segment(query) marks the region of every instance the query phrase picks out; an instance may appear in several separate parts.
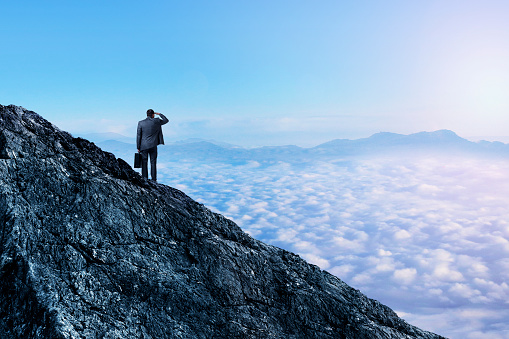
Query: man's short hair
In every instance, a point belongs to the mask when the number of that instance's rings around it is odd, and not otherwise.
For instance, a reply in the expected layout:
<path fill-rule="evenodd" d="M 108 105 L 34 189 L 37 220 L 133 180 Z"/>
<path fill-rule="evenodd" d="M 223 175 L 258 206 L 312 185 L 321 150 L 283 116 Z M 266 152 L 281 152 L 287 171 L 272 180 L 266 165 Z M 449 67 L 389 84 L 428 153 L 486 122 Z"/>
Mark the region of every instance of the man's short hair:
<path fill-rule="evenodd" d="M 147 112 L 147 116 L 151 116 L 155 114 L 154 110 L 152 109 L 148 109 Z"/>

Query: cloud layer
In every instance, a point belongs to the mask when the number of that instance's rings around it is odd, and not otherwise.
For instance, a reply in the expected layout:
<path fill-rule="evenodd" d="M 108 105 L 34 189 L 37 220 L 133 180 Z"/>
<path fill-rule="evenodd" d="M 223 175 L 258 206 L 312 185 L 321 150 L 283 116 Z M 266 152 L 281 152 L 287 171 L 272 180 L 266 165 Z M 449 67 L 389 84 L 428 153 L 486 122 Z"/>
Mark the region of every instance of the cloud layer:
<path fill-rule="evenodd" d="M 372 298 L 377 299 L 393 308 L 411 323 L 453 338 L 505 337 L 509 330 L 504 319 L 509 319 L 509 195 L 509 160 L 438 156 L 414 157 L 390 157 L 337 159 L 333 161 L 296 164 L 281 162 L 266 164 L 253 161 L 240 165 L 223 163 L 171 162 L 162 163 L 159 170 L 162 181 L 184 191 L 194 198 L 233 220 L 254 237 L 297 253 L 307 260 L 334 274 Z"/>

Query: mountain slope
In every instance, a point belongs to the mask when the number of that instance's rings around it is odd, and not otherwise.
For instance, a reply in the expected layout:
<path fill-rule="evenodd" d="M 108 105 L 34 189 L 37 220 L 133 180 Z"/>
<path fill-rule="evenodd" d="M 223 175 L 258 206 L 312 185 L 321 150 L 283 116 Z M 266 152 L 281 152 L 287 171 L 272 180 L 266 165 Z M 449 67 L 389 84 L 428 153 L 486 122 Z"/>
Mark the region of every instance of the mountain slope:
<path fill-rule="evenodd" d="M 439 338 L 439 336 L 409 325 L 386 306 L 366 297 L 337 278 L 304 261 L 296 255 L 253 239 L 232 222 L 194 201 L 178 190 L 143 179 L 122 160 L 102 151 L 90 142 L 61 131 L 35 113 L 16 106 L 0 106 L 0 337 L 5 338 Z"/>

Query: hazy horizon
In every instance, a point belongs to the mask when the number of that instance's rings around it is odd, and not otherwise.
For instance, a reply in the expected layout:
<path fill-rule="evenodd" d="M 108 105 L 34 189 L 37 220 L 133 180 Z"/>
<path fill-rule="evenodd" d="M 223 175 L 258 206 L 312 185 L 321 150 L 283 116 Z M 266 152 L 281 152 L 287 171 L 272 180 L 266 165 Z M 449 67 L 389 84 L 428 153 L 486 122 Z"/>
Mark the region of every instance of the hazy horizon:
<path fill-rule="evenodd" d="M 293 145 L 304 148 L 310 148 L 335 140 L 345 139 L 348 140 L 356 140 L 369 138 L 378 133 L 391 133 L 403 135 L 409 135 L 417 133 L 433 133 L 441 130 L 436 130 L 434 131 L 423 131 L 407 134 L 396 133 L 388 131 L 382 131 L 369 135 L 356 138 L 342 138 L 340 137 L 326 140 L 317 144 L 303 145 L 299 145 L 298 142 L 294 143 L 268 144 L 251 145 L 231 144 L 233 146 L 248 148 L 252 148 L 270 146 L 284 146 Z M 97 142 L 101 142 L 111 140 L 134 144 L 135 144 L 135 135 L 130 136 L 113 132 L 97 132 L 95 133 L 85 133 L 73 134 L 73 135 L 86 138 L 90 138 L 90 141 Z M 477 136 L 467 137 L 459 135 L 459 137 L 472 142 L 486 141 L 495 142 L 509 143 L 509 136 Z M 175 139 L 167 140 L 167 144 L 177 143 L 191 141 L 205 141 L 219 143 L 229 143 L 224 140 L 216 139 L 208 139 L 196 137 L 191 137 L 189 138 Z"/>

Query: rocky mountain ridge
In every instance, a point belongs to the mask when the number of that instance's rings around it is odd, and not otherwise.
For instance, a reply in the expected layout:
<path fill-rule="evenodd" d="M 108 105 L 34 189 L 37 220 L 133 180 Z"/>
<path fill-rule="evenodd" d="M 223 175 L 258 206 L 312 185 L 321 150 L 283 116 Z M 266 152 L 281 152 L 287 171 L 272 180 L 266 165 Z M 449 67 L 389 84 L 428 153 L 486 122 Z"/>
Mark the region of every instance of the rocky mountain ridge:
<path fill-rule="evenodd" d="M 144 179 L 126 163 L 85 140 L 62 131 L 35 113 L 16 106 L 0 106 L 0 338 L 22 338 L 442 338 L 408 324 L 387 307 L 367 297 L 335 277 L 289 252 L 253 239 L 231 221 L 214 213 L 176 189 Z"/>

